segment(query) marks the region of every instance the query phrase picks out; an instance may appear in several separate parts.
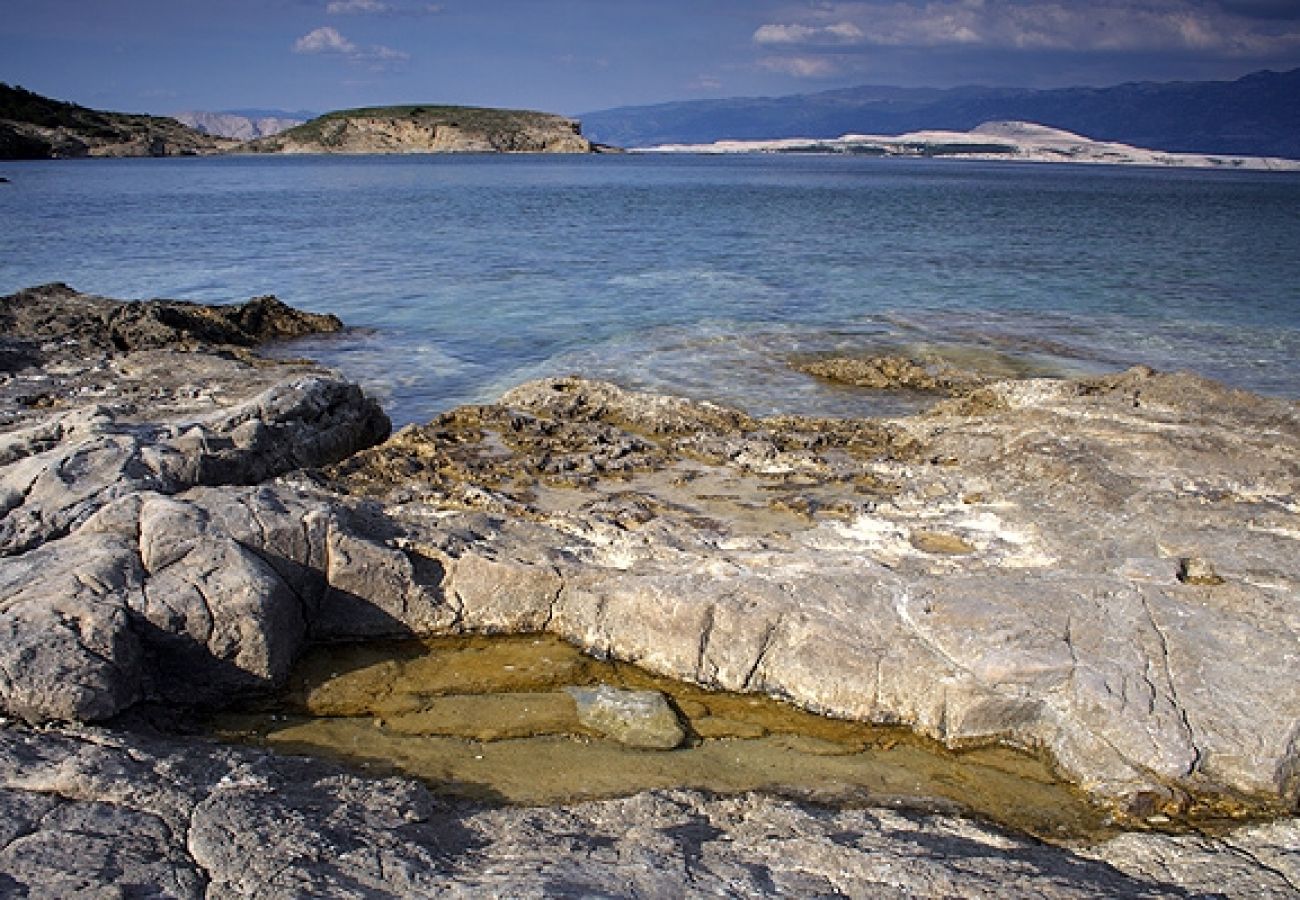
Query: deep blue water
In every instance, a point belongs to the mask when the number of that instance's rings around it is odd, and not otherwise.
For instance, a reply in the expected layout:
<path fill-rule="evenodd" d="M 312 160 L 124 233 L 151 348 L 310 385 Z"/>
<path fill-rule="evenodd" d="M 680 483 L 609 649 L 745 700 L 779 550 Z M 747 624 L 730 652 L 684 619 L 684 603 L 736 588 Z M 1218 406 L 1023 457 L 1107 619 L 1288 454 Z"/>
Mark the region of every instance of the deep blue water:
<path fill-rule="evenodd" d="M 53 280 L 107 296 L 233 301 L 268 292 L 303 308 L 334 312 L 364 330 L 302 348 L 380 393 L 397 422 L 422 420 L 459 402 L 489 400 L 508 386 L 545 373 L 575 372 L 742 404 L 756 413 L 779 410 L 841 414 L 890 410 L 888 402 L 826 387 L 785 367 L 790 354 L 834 350 L 933 350 L 1052 372 L 1101 371 L 1141 362 L 1160 368 L 1187 368 L 1258 391 L 1300 397 L 1300 177 L 1292 175 L 836 157 L 629 157 L 493 157 L 251 158 L 0 163 L 11 184 L 0 185 L 0 293 Z"/>

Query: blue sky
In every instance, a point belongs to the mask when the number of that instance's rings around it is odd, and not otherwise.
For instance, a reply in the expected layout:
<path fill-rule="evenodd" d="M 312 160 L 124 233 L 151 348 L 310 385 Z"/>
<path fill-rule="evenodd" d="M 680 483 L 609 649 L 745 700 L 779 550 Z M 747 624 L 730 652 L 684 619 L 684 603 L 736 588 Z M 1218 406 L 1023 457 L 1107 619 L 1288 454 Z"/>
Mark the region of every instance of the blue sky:
<path fill-rule="evenodd" d="M 862 84 L 944 87 L 965 84 L 1041 87 L 1114 84 L 1122 81 L 1233 78 L 1261 68 L 1300 67 L 1300 0 L 1095 0 L 880 0 L 805 2 L 774 0 L 477 0 L 0 0 L 0 80 L 100 108 L 159 113 L 256 107 L 324 110 L 366 104 L 441 102 L 535 108 L 573 114 L 614 106 L 710 97 L 790 94 Z"/>

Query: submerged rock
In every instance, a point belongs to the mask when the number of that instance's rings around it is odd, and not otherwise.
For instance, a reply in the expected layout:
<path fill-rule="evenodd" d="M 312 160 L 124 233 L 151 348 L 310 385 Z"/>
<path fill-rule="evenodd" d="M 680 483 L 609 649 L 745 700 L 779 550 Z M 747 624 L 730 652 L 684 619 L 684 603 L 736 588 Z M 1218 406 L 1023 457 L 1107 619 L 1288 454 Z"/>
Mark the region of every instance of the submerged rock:
<path fill-rule="evenodd" d="M 828 357 L 792 363 L 796 370 L 837 383 L 880 390 L 907 390 L 954 395 L 961 395 L 985 384 L 988 380 L 973 373 L 959 371 L 944 363 L 927 363 L 899 355 L 860 357 Z"/>
<path fill-rule="evenodd" d="M 687 736 L 679 718 L 664 695 L 656 691 L 632 691 L 601 685 L 592 688 L 578 687 L 565 688 L 576 704 L 579 723 L 597 733 L 631 747 L 652 750 L 671 750 L 681 745 Z"/>

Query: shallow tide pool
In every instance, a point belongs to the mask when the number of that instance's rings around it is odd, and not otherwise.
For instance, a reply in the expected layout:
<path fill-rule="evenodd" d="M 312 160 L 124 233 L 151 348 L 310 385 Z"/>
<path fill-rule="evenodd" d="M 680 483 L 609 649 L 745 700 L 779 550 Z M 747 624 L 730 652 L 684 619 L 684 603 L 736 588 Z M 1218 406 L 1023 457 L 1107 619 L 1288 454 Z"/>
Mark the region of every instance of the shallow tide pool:
<path fill-rule="evenodd" d="M 923 809 L 961 810 L 1049 840 L 1067 841 L 1102 837 L 1117 830 L 1105 812 L 1056 775 L 1048 762 L 1032 754 L 997 745 L 955 752 L 901 729 L 820 717 L 767 696 L 719 693 L 652 675 L 631 665 L 593 659 L 553 636 L 522 635 L 319 646 L 301 660 L 285 693 L 254 710 L 220 715 L 209 724 L 219 737 L 288 752 L 342 760 L 375 773 L 402 773 L 423 779 L 436 794 L 482 801 L 537 805 L 622 796 L 657 788 L 691 788 L 723 793 L 763 791 L 829 804 L 897 805 Z M 688 739 L 680 749 L 665 751 L 631 749 L 582 727 L 565 686 L 597 685 L 664 692 L 687 725 Z"/>

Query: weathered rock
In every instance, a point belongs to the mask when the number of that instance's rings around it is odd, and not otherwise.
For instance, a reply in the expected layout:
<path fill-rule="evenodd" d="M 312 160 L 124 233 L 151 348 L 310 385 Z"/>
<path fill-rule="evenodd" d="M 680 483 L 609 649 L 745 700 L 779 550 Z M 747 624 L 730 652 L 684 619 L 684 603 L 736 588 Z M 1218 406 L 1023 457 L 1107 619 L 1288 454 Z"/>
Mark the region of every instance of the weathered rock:
<path fill-rule="evenodd" d="M 878 809 L 831 810 L 753 794 L 721 799 L 686 791 L 644 793 L 627 799 L 544 808 L 492 807 L 435 800 L 421 785 L 402 779 L 371 780 L 311 761 L 100 729 L 34 732 L 0 725 L 0 890 L 17 896 L 58 897 L 124 893 L 181 897 L 638 896 L 900 896 L 1049 897 L 1222 895 L 1228 897 L 1295 896 L 1294 821 L 1238 832 L 1228 840 L 1135 834 L 1081 853 L 1017 836 L 948 814 Z"/>
<path fill-rule="evenodd" d="M 56 283 L 28 289 L 0 298 L 0 326 L 9 337 L 55 346 L 64 354 L 71 344 L 83 353 L 92 350 L 130 351 L 189 346 L 229 346 L 251 347 L 269 341 L 342 330 L 342 322 L 335 316 L 303 312 L 292 308 L 272 296 L 259 297 L 238 305 L 209 305 L 173 300 L 126 302 L 81 293 L 65 284 Z"/>
<path fill-rule="evenodd" d="M 565 688 L 576 705 L 579 723 L 599 734 L 631 747 L 652 750 L 671 750 L 682 744 L 687 736 L 679 718 L 664 695 L 656 691 L 631 691 L 600 685 L 592 688 L 572 687 Z"/>
<path fill-rule="evenodd" d="M 387 435 L 388 418 L 356 387 L 318 369 L 217 353 L 207 341 L 250 342 L 338 325 L 332 317 L 308 317 L 267 298 L 239 307 L 201 307 L 167 302 L 133 305 L 91 297 L 55 285 L 0 299 L 0 315 L 15 336 L 29 339 L 30 360 L 46 369 L 0 378 L 7 430 L 0 434 L 0 558 L 0 655 L 0 707 L 27 719 L 103 719 L 145 696 L 200 700 L 273 683 L 286 672 L 308 630 L 297 571 L 275 569 L 283 542 L 325 561 L 329 528 L 305 529 L 302 518 L 329 505 L 318 501 L 306 508 L 290 495 L 285 506 L 261 496 L 209 494 L 207 505 L 165 499 L 199 485 L 256 484 L 283 472 L 335 462 Z M 197 354 L 165 349 L 131 352 L 117 348 L 197 341 L 208 350 Z M 26 402 L 7 389 L 39 383 L 41 402 Z M 319 534 L 321 544 L 309 547 L 308 534 Z"/>
<path fill-rule="evenodd" d="M 995 740 L 1043 748 L 1094 797 L 1115 801 L 1128 815 L 1292 810 L 1297 798 L 1299 699 L 1275 687 L 1295 680 L 1300 415 L 1295 406 L 1145 370 L 1078 382 L 994 382 L 911 419 L 882 422 L 752 417 L 719 407 L 565 378 L 522 386 L 496 405 L 461 409 L 361 454 L 387 427 L 371 402 L 320 371 L 274 367 L 228 351 L 179 354 L 172 350 L 64 352 L 37 328 L 34 339 L 4 347 L 0 419 L 0 710 L 31 721 L 107 719 L 142 699 L 213 705 L 279 683 L 306 640 L 478 631 L 549 630 L 584 648 L 708 686 L 780 694 L 818 712 L 907 726 L 952 744 Z M 409 782 L 372 783 L 307 763 L 102 731 L 37 733 L 0 726 L 0 838 L 0 889 L 95 892 L 107 877 L 181 896 L 597 891 L 624 882 L 640 894 L 853 892 L 855 886 L 914 893 L 977 893 L 986 881 L 1013 895 L 1294 890 L 1288 822 L 1213 841 L 1141 835 L 1089 850 L 1130 874 L 946 816 L 810 810 L 770 799 L 651 794 L 613 803 L 528 811 L 440 807 Z M 340 465 L 311 477 L 281 474 L 347 457 Z M 115 846 L 99 838 L 121 828 L 139 837 Z M 187 324 L 171 340 L 207 340 Z"/>
<path fill-rule="evenodd" d="M 488 609 L 493 630 L 547 628 L 586 648 L 711 686 L 778 693 L 816 710 L 870 721 L 904 723 L 952 744 L 995 739 L 1050 749 L 1062 767 L 1096 796 L 1114 798 L 1134 813 L 1272 802 L 1286 809 L 1297 797 L 1296 703 L 1270 689 L 1280 672 L 1296 675 L 1294 617 L 1285 599 L 1296 594 L 1295 497 L 1300 471 L 1300 419 L 1293 405 L 1239 394 L 1195 378 L 1138 372 L 1081 382 L 1003 382 L 984 387 L 978 415 L 967 400 L 892 424 L 752 418 L 715 407 L 565 379 L 524 386 L 466 419 L 453 416 L 351 459 L 334 472 L 337 486 L 387 500 L 388 515 L 410 533 L 428 532 L 426 506 L 469 505 L 497 513 L 444 559 L 462 627 L 477 627 L 479 608 Z M 460 569 L 461 559 L 486 555 L 518 574 L 509 597 Z M 1180 559 L 1211 560 L 1219 586 L 1179 580 Z M 554 598 L 540 586 L 557 574 L 563 587 Z"/>
<path fill-rule="evenodd" d="M 248 400 L 215 413 L 186 420 L 147 424 L 120 422 L 111 408 L 98 406 L 55 415 L 41 423 L 0 437 L 0 503 L 0 555 L 21 552 L 67 533 L 108 502 L 141 491 L 175 493 L 195 485 L 252 484 L 293 469 L 330 463 L 383 438 L 389 426 L 386 417 L 356 386 L 331 377 L 315 375 L 280 382 Z"/>
<path fill-rule="evenodd" d="M 962 396 L 985 384 L 988 380 L 974 373 L 963 372 L 941 362 L 927 363 L 899 355 L 860 357 L 828 357 L 796 362 L 792 364 L 796 370 L 837 383 L 879 390 L 908 390 Z"/>

